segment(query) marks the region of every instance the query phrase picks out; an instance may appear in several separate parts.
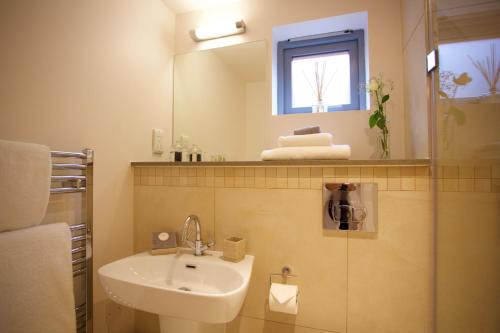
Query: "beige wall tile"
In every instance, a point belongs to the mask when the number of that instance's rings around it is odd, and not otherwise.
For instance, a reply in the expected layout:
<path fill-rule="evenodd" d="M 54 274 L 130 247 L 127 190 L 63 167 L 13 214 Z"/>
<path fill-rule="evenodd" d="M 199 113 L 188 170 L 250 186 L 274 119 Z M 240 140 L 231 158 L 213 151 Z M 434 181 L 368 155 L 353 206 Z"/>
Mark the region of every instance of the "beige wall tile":
<path fill-rule="evenodd" d="M 208 187 L 214 187 L 214 177 L 210 176 L 211 177 L 206 177 L 205 184 Z"/>
<path fill-rule="evenodd" d="M 474 192 L 474 179 L 460 179 L 459 182 L 459 191 L 462 192 Z"/>
<path fill-rule="evenodd" d="M 334 173 L 335 168 L 331 167 L 327 167 L 329 168 L 323 168 L 323 177 L 334 177 L 335 175 L 335 171 Z"/>
<path fill-rule="evenodd" d="M 496 179 L 500 179 L 500 165 L 498 164 L 496 164 L 492 166 L 492 178 Z"/>
<path fill-rule="evenodd" d="M 446 192 L 457 192 L 459 188 L 458 181 L 458 179 L 443 179 L 443 191 Z"/>
<path fill-rule="evenodd" d="M 180 171 L 178 167 L 172 167 L 171 170 L 171 176 L 176 177 L 180 176 Z"/>
<path fill-rule="evenodd" d="M 214 187 L 224 187 L 225 185 L 225 178 L 223 177 L 214 177 Z"/>
<path fill-rule="evenodd" d="M 187 186 L 194 187 L 198 186 L 197 185 L 197 178 L 195 177 L 187 177 Z"/>
<path fill-rule="evenodd" d="M 378 184 L 378 191 L 387 191 L 388 187 L 388 185 L 387 178 L 383 177 L 385 178 L 374 178 L 374 182 Z"/>
<path fill-rule="evenodd" d="M 235 169 L 232 167 L 225 167 L 224 170 L 224 176 L 227 177 L 234 177 L 234 173 Z"/>
<path fill-rule="evenodd" d="M 397 177 L 398 178 L 388 178 L 387 181 L 387 190 L 390 191 L 397 191 L 401 190 L 401 178 Z"/>
<path fill-rule="evenodd" d="M 255 177 L 255 187 L 258 188 L 265 188 L 266 184 L 266 178 L 264 177 Z"/>
<path fill-rule="evenodd" d="M 349 259 L 348 263 L 349 279 L 347 330 L 350 333 L 378 333 L 397 332 L 414 333 L 431 332 L 432 304 L 432 217 L 430 193 L 416 192 L 380 192 L 379 197 L 379 210 L 378 233 L 372 235 L 349 233 L 348 250 Z"/>
<path fill-rule="evenodd" d="M 251 188 L 255 186 L 255 178 L 253 177 L 245 177 L 245 187 L 247 187 Z"/>
<path fill-rule="evenodd" d="M 474 186 L 474 191 L 477 192 L 490 192 L 491 190 L 491 180 L 489 179 L 475 179 Z"/>
<path fill-rule="evenodd" d="M 276 322 L 242 316 L 238 316 L 235 320 L 227 324 L 226 333 L 295 333 L 325 333 L 325 330 L 317 330 L 312 328 L 280 323 Z"/>
<path fill-rule="evenodd" d="M 347 288 L 347 275 L 346 234 L 327 233 L 322 230 L 321 207 L 321 191 L 294 190 L 216 189 L 215 198 L 216 241 L 219 245 L 225 237 L 238 236 L 247 238 L 247 252 L 256 256 L 252 278 L 242 315 L 254 318 L 266 319 L 270 322 L 279 322 L 332 331 L 345 332 L 345 304 Z M 267 308 L 267 300 L 269 289 L 269 274 L 280 270 L 283 265 L 290 265 L 299 278 L 295 280 L 300 289 L 300 309 L 297 317 L 269 312 Z M 299 327 L 290 326 L 283 332 L 296 331 Z M 258 328 L 253 327 L 250 332 L 258 332 Z M 327 261 L 319 254 L 327 254 Z M 280 332 L 268 329 L 263 332 Z"/>
<path fill-rule="evenodd" d="M 234 187 L 245 187 L 245 177 L 241 177 L 241 176 L 239 177 L 235 177 L 234 180 Z"/>
<path fill-rule="evenodd" d="M 255 178 L 260 177 L 264 178 L 266 174 L 266 169 L 262 167 L 258 168 L 255 168 Z"/>
<path fill-rule="evenodd" d="M 475 169 L 475 178 L 486 179 L 490 179 L 491 177 L 491 167 L 489 166 L 476 166 Z"/>
<path fill-rule="evenodd" d="M 470 166 L 460 166 L 459 169 L 459 178 L 464 179 L 464 178 L 473 179 L 475 174 L 475 172 L 474 167 Z"/>
<path fill-rule="evenodd" d="M 207 188 L 191 188 L 156 186 L 147 186 L 145 187 L 135 187 L 134 192 L 134 246 L 135 252 L 142 252 L 150 249 L 151 241 L 151 233 L 154 231 L 173 231 L 180 232 L 184 221 L 188 215 L 193 214 L 198 215 L 202 224 L 203 236 L 204 240 L 214 239 L 214 224 L 213 216 L 214 194 L 213 189 Z"/>
<path fill-rule="evenodd" d="M 372 170 L 374 170 L 374 178 L 386 178 L 387 176 L 387 168 L 385 167 L 376 167 Z"/>
<path fill-rule="evenodd" d="M 373 178 L 374 174 L 374 171 L 372 167 L 362 167 L 361 170 L 361 178 Z"/>
<path fill-rule="evenodd" d="M 214 176 L 217 177 L 224 177 L 225 174 L 224 169 L 223 167 L 218 167 L 214 168 Z"/>
<path fill-rule="evenodd" d="M 500 256 L 498 249 L 498 235 L 500 216 L 500 193 L 483 193 L 465 192 L 449 193 L 443 192 L 438 194 L 437 200 L 439 205 L 437 212 L 437 255 L 436 294 L 438 309 L 436 314 L 439 332 L 465 333 L 470 332 L 497 332 L 499 327 L 498 312 L 500 301 L 498 294 L 499 267 L 498 263 Z"/>
<path fill-rule="evenodd" d="M 323 169 L 320 167 L 314 167 L 310 169 L 310 177 L 313 178 L 322 178 L 323 176 Z"/>
<path fill-rule="evenodd" d="M 429 177 L 430 175 L 430 168 L 426 166 L 419 166 L 415 168 L 415 175 L 418 177 Z"/>
<path fill-rule="evenodd" d="M 310 173 L 311 169 L 306 167 L 300 167 L 299 170 L 299 178 L 310 178 L 311 174 Z"/>
<path fill-rule="evenodd" d="M 265 187 L 268 188 L 276 188 L 276 177 L 266 177 L 265 182 Z"/>
<path fill-rule="evenodd" d="M 196 176 L 199 177 L 204 177 L 206 174 L 206 168 L 201 167 L 197 167 L 196 169 L 195 167 L 196 172 Z"/>
<path fill-rule="evenodd" d="M 287 168 L 287 174 L 289 178 L 298 178 L 299 176 L 299 172 L 297 167 L 291 167 Z"/>
<path fill-rule="evenodd" d="M 397 178 L 401 177 L 401 168 L 399 167 L 391 167 L 387 168 L 387 177 L 390 178 Z"/>
<path fill-rule="evenodd" d="M 401 180 L 401 190 L 406 191 L 415 191 L 416 189 L 416 179 L 413 177 L 402 177 Z"/>
<path fill-rule="evenodd" d="M 286 178 L 276 178 L 276 188 L 279 188 L 284 189 L 288 187 L 288 179 Z"/>
<path fill-rule="evenodd" d="M 443 178 L 448 179 L 455 179 L 459 178 L 459 167 L 457 166 L 444 166 L 443 169 Z"/>
<path fill-rule="evenodd" d="M 179 177 L 179 185 L 182 186 L 188 186 L 188 177 L 184 176 L 180 176 L 182 177 Z"/>
<path fill-rule="evenodd" d="M 275 168 L 268 167 L 270 168 L 265 168 L 265 174 L 266 178 L 275 178 L 277 174 L 277 169 Z"/>
<path fill-rule="evenodd" d="M 309 178 L 299 178 L 299 188 L 303 189 L 307 189 L 311 188 L 311 179 Z"/>
<path fill-rule="evenodd" d="M 245 169 L 241 167 L 237 168 L 235 168 L 234 172 L 234 176 L 237 177 L 244 177 L 245 175 Z"/>
<path fill-rule="evenodd" d="M 224 186 L 227 187 L 234 187 L 234 177 L 224 177 Z"/>
<path fill-rule="evenodd" d="M 491 192 L 498 193 L 500 193 L 500 179 L 492 179 L 491 186 Z"/>
<path fill-rule="evenodd" d="M 277 168 L 277 170 L 276 177 L 281 178 L 287 178 L 287 168 L 285 167 L 281 167 Z"/>
<path fill-rule="evenodd" d="M 206 178 L 201 176 L 200 177 L 196 177 L 196 186 L 201 187 L 205 187 L 206 185 Z"/>
<path fill-rule="evenodd" d="M 183 177 L 187 177 L 188 175 L 188 168 L 186 167 L 181 167 L 179 168 L 180 176 Z"/>
<path fill-rule="evenodd" d="M 288 184 L 287 187 L 290 188 L 295 189 L 299 188 L 299 178 L 291 178 L 289 176 L 288 180 Z"/>
<path fill-rule="evenodd" d="M 347 178 L 348 176 L 348 169 L 344 167 L 339 167 L 341 168 L 335 168 L 335 177 L 338 178 Z"/>
<path fill-rule="evenodd" d="M 425 177 L 426 178 L 417 178 L 415 181 L 415 190 L 418 191 L 429 191 L 430 189 L 430 179 Z"/>
<path fill-rule="evenodd" d="M 197 173 L 197 169 L 199 169 L 194 167 L 189 167 L 188 170 L 188 177 L 196 177 Z"/>
<path fill-rule="evenodd" d="M 247 167 L 243 170 L 245 170 L 245 177 L 254 177 L 255 175 L 255 169 L 251 167 Z"/>
<path fill-rule="evenodd" d="M 214 177 L 214 169 L 213 167 L 209 167 L 205 169 L 205 175 L 208 177 Z"/>
<path fill-rule="evenodd" d="M 358 167 L 349 167 L 348 170 L 348 177 L 351 178 L 360 178 L 361 176 L 361 169 Z"/>
<path fill-rule="evenodd" d="M 310 181 L 310 188 L 313 189 L 321 189 L 323 184 L 323 179 L 321 178 L 311 178 Z"/>

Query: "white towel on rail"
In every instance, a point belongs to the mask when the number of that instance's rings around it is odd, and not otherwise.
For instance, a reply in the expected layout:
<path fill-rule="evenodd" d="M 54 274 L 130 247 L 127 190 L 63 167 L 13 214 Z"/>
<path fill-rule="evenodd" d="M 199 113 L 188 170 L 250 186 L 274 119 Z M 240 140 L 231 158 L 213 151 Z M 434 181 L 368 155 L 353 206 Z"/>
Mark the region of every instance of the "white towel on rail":
<path fill-rule="evenodd" d="M 74 333 L 76 329 L 71 256 L 71 235 L 68 225 L 63 223 L 44 225 L 0 233 L 0 331 L 11 333 Z"/>
<path fill-rule="evenodd" d="M 42 145 L 0 140 L 0 231 L 23 228 L 40 224 L 45 214 L 48 203 L 50 191 L 51 161 L 50 152 L 48 147 Z"/>
<path fill-rule="evenodd" d="M 333 144 L 333 138 L 332 134 L 328 133 L 318 133 L 314 134 L 299 135 L 285 136 L 280 136 L 278 139 L 278 147 L 291 147 L 314 146 L 329 146 Z"/>
<path fill-rule="evenodd" d="M 298 147 L 282 147 L 268 150 L 264 150 L 261 154 L 261 160 L 329 160 L 349 159 L 351 155 L 351 149 L 349 145 L 332 145 L 330 146 Z"/>

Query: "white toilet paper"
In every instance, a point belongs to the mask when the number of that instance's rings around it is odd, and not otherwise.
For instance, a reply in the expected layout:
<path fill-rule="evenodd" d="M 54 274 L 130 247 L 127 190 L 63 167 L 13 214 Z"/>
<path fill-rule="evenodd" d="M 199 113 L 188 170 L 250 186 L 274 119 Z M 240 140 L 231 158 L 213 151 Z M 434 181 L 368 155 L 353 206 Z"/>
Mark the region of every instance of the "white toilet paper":
<path fill-rule="evenodd" d="M 277 283 L 272 283 L 271 286 L 269 296 L 269 304 L 270 310 L 276 312 L 280 312 L 290 314 L 297 314 L 298 308 L 298 286 L 294 285 L 283 284 Z"/>

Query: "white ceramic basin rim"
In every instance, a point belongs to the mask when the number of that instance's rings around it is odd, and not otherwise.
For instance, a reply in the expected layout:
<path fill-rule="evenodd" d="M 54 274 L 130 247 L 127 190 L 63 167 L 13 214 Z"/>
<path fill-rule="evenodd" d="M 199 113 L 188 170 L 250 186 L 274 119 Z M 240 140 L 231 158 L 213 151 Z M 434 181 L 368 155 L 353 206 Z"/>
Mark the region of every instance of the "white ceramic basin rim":
<path fill-rule="evenodd" d="M 178 254 L 162 255 L 153 256 L 145 252 L 116 261 L 102 267 L 98 271 L 100 281 L 109 297 L 120 304 L 141 310 L 161 315 L 210 323 L 225 323 L 234 319 L 240 310 L 247 291 L 252 269 L 254 257 L 249 255 L 236 264 L 221 259 L 222 253 L 215 251 L 206 251 L 207 255 L 201 256 L 195 256 L 188 252 L 182 252 Z"/>

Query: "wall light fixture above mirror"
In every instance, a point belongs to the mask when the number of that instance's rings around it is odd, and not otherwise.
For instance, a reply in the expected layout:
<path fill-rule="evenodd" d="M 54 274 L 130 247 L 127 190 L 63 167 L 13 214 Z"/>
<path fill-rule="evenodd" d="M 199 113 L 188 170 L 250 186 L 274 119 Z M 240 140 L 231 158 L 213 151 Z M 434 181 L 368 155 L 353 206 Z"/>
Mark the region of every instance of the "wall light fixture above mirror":
<path fill-rule="evenodd" d="M 190 35 L 194 41 L 198 42 L 206 40 L 214 39 L 228 36 L 240 34 L 244 33 L 246 30 L 246 23 L 242 20 L 238 20 L 236 21 L 224 21 L 198 27 L 190 31 Z"/>

